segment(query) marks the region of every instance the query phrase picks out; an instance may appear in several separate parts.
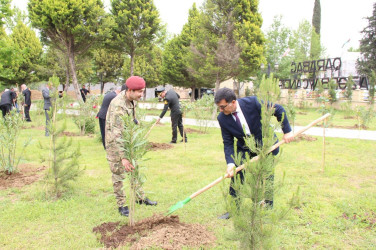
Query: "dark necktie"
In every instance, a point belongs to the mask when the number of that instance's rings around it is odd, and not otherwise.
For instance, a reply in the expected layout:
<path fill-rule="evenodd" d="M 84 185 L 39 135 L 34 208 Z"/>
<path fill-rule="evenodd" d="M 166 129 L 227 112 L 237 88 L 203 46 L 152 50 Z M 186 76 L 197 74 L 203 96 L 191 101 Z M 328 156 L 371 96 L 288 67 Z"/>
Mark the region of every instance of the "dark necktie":
<path fill-rule="evenodd" d="M 241 124 L 240 120 L 237 114 L 239 112 L 234 112 L 233 114 L 235 117 L 236 123 L 239 127 L 242 131 L 243 129 L 243 128 Z"/>

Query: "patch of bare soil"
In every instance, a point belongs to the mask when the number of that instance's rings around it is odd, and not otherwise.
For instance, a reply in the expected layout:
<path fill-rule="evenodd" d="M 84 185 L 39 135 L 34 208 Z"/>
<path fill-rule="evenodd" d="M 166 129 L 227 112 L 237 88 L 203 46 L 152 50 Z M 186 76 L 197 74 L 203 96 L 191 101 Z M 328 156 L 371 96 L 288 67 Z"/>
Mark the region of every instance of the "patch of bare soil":
<path fill-rule="evenodd" d="M 359 223 L 365 224 L 369 230 L 370 229 L 375 228 L 376 224 L 376 212 L 370 211 L 372 212 L 366 212 L 362 214 L 353 213 L 352 215 L 348 214 L 344 212 L 341 217 L 347 220 L 355 221 Z"/>
<path fill-rule="evenodd" d="M 190 133 L 206 134 L 207 133 L 199 130 L 198 130 L 190 128 L 186 128 L 184 129 L 185 133 L 189 134 Z"/>
<path fill-rule="evenodd" d="M 164 143 L 160 143 L 150 142 L 149 145 L 150 143 L 150 148 L 152 151 L 161 150 L 165 150 L 169 149 L 173 147 L 171 144 Z"/>
<path fill-rule="evenodd" d="M 20 188 L 26 185 L 29 185 L 38 180 L 41 178 L 43 170 L 44 170 L 48 167 L 44 166 L 37 167 L 30 164 L 20 164 L 18 167 L 18 172 L 14 173 L 10 175 L 4 172 L 0 172 L 0 190 L 3 189 L 13 188 L 15 187 Z"/>
<path fill-rule="evenodd" d="M 199 224 L 188 224 L 180 222 L 178 216 L 174 215 L 166 217 L 162 215 L 158 215 L 154 214 L 152 217 L 146 218 L 136 223 L 135 226 L 131 227 L 127 225 L 120 225 L 120 222 L 112 222 L 104 223 L 97 227 L 93 228 L 93 232 L 101 234 L 100 241 L 108 248 L 116 248 L 125 245 L 130 244 L 132 250 L 144 249 L 152 247 L 157 247 L 165 249 L 181 249 L 185 247 L 213 246 L 217 238 L 203 226 Z"/>
<path fill-rule="evenodd" d="M 305 112 L 297 112 L 297 114 L 302 115 L 307 115 L 307 113 Z"/>
<path fill-rule="evenodd" d="M 72 137 L 80 136 L 80 134 L 78 133 L 71 132 L 67 131 L 63 131 L 61 135 L 63 136 Z"/>
<path fill-rule="evenodd" d="M 301 134 L 299 135 L 294 138 L 294 142 L 307 141 L 312 142 L 310 141 L 315 141 L 318 139 L 309 135 L 303 134 Z"/>
<path fill-rule="evenodd" d="M 359 128 L 358 124 L 356 124 L 352 126 L 336 125 L 330 125 L 330 127 L 337 128 L 352 129 L 359 129 Z M 360 129 L 367 130 L 368 128 L 367 126 L 361 125 L 360 124 Z"/>
<path fill-rule="evenodd" d="M 344 119 L 355 119 L 355 117 L 353 116 L 345 116 Z"/>

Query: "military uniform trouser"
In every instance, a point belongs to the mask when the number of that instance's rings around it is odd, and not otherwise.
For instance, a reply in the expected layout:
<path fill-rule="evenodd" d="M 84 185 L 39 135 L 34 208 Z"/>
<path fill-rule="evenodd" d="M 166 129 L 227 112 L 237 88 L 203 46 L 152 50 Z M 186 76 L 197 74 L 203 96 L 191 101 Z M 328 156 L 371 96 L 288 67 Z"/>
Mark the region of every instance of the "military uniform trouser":
<path fill-rule="evenodd" d="M 184 129 L 182 119 L 182 114 L 180 113 L 176 113 L 178 114 L 171 113 L 171 117 L 172 133 L 172 141 L 175 142 L 177 141 L 177 128 L 179 128 L 180 135 L 183 137 L 183 133 Z M 185 137 L 186 139 L 186 135 L 185 133 Z"/>
<path fill-rule="evenodd" d="M 121 162 L 113 162 L 109 161 L 110 169 L 112 173 L 112 181 L 115 195 L 118 207 L 123 207 L 126 203 L 126 196 L 124 195 L 123 186 L 123 181 L 125 177 L 126 174 L 125 169 Z M 145 195 L 141 187 L 138 183 L 135 183 L 136 187 L 136 199 L 144 199 Z"/>

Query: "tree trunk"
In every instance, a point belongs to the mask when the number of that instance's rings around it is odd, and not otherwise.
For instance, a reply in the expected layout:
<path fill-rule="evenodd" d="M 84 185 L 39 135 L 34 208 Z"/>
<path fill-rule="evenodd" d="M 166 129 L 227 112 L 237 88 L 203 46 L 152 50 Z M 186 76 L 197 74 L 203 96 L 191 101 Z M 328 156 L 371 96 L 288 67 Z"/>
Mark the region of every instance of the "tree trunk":
<path fill-rule="evenodd" d="M 130 66 L 130 76 L 133 76 L 134 68 L 134 54 L 133 50 L 130 54 L 131 59 Z"/>
<path fill-rule="evenodd" d="M 64 87 L 63 91 L 64 90 L 66 92 L 68 91 L 69 85 L 70 76 L 69 65 L 69 61 L 66 66 L 66 79 Z"/>
<path fill-rule="evenodd" d="M 192 86 L 191 89 L 192 90 L 191 93 L 191 98 L 190 96 L 191 102 L 193 102 L 195 101 L 195 88 L 196 90 L 195 86 Z"/>
<path fill-rule="evenodd" d="M 105 82 L 101 81 L 101 95 L 103 95 L 104 87 L 104 83 Z"/>
<path fill-rule="evenodd" d="M 216 94 L 219 89 L 220 87 L 220 80 L 218 76 L 218 73 L 217 76 L 215 87 L 215 92 Z M 214 106 L 212 116 L 212 120 L 214 120 L 216 116 L 217 112 L 216 102 L 215 104 L 214 102 Z"/>
<path fill-rule="evenodd" d="M 80 89 L 78 83 L 76 72 L 75 57 L 74 52 L 72 46 L 70 46 L 69 50 L 68 48 L 69 64 L 70 68 L 72 77 L 72 82 L 74 87 L 75 93 L 76 91 L 77 100 L 79 100 L 83 101 L 83 100 L 80 93 Z"/>

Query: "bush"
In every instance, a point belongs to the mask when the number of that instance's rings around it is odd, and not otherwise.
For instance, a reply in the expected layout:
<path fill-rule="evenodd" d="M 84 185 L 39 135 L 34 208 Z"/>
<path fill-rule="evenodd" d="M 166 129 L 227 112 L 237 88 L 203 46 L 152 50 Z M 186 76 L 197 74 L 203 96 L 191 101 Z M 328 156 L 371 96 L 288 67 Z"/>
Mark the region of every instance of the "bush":
<path fill-rule="evenodd" d="M 24 155 L 25 148 L 29 145 L 31 139 L 27 140 L 23 145 L 19 154 L 17 154 L 17 148 L 18 138 L 21 130 L 24 123 L 22 119 L 22 115 L 14 109 L 9 114 L 5 116 L 4 120 L 0 120 L 0 163 L 1 167 L 5 172 L 7 174 L 11 174 L 17 172 L 17 168 L 21 159 L 22 155 Z"/>

